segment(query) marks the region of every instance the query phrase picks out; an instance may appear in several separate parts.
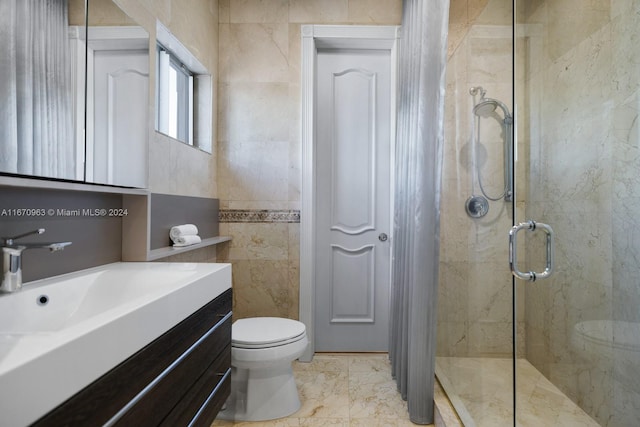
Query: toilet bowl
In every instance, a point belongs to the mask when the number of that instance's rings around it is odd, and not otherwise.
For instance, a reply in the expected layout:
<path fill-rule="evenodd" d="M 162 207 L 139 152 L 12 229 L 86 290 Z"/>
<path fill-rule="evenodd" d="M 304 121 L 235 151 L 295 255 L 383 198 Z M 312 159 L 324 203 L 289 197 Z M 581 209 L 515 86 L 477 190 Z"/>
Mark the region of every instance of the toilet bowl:
<path fill-rule="evenodd" d="M 304 352 L 308 344 L 304 323 L 289 319 L 270 317 L 256 317 L 236 320 L 232 326 L 232 354 L 231 393 L 223 409 L 217 417 L 221 419 L 239 421 L 263 421 L 285 417 L 294 413 L 301 407 L 291 363 Z"/>

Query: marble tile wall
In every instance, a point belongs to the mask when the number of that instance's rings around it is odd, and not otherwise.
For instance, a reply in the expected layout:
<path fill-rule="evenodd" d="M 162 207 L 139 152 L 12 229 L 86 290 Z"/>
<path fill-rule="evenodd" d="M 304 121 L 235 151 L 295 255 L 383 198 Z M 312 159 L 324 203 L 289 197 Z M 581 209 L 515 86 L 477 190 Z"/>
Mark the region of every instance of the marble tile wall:
<path fill-rule="evenodd" d="M 217 184 L 221 210 L 278 211 L 300 209 L 301 161 L 300 122 L 300 28 L 302 24 L 370 24 L 399 25 L 401 20 L 402 0 L 274 0 L 267 2 L 259 0 L 219 0 L 219 52 Z M 299 266 L 299 224 L 268 221 L 221 223 L 221 234 L 230 235 L 233 240 L 218 250 L 218 260 L 233 262 L 234 316 L 238 318 L 253 316 L 278 316 L 298 319 Z"/>
<path fill-rule="evenodd" d="M 523 19 L 526 73 L 519 89 L 526 100 L 524 139 L 529 147 L 528 197 L 525 215 L 553 224 L 556 235 L 556 273 L 547 281 L 526 287 L 526 355 L 535 367 L 603 426 L 636 425 L 640 417 L 640 372 L 630 367 L 640 365 L 640 352 L 606 345 L 591 346 L 576 333 L 577 324 L 588 321 L 634 322 L 624 336 L 621 328 L 608 329 L 607 335 L 610 342 L 640 343 L 640 321 L 638 311 L 640 300 L 640 245 L 637 238 L 640 229 L 637 214 L 640 204 L 640 181 L 638 177 L 640 138 L 638 119 L 640 108 L 640 64 L 638 46 L 640 22 L 640 2 L 624 0 L 598 0 L 585 3 L 571 0 L 551 1 L 526 2 Z M 529 250 L 528 262 L 539 262 L 540 247 Z"/>
<path fill-rule="evenodd" d="M 499 99 L 512 110 L 511 69 L 511 2 L 504 0 L 482 1 L 451 1 L 449 53 L 445 107 L 445 139 L 441 217 L 441 240 L 438 315 L 438 355 L 463 357 L 478 356 L 508 357 L 511 353 L 512 305 L 511 275 L 509 271 L 506 234 L 511 226 L 511 204 L 503 200 L 491 201 L 488 214 L 484 218 L 472 219 L 465 212 L 465 202 L 468 197 L 481 194 L 477 172 L 479 166 L 486 193 L 493 197 L 500 195 L 504 189 L 503 134 L 501 123 L 493 117 L 479 119 L 480 134 L 478 139 L 476 131 L 477 122 L 472 111 L 474 99 L 469 92 L 470 87 L 481 86 L 487 91 L 486 97 Z M 519 320 L 519 331 L 524 332 L 523 316 Z M 479 141 L 474 154 L 473 140 Z"/>
<path fill-rule="evenodd" d="M 155 132 L 155 97 L 150 95 L 149 106 L 149 188 L 156 193 L 184 195 L 202 197 L 218 197 L 216 152 L 215 143 L 217 139 L 215 134 L 217 116 L 217 105 L 213 105 L 212 117 L 214 133 L 213 138 L 213 154 L 206 153 L 159 133 Z M 215 82 L 218 74 L 218 0 L 113 0 L 132 19 L 148 31 L 155 47 L 156 19 L 160 20 L 191 52 L 211 73 Z M 155 88 L 155 71 L 151 66 L 150 79 L 150 87 Z M 91 0 L 91 8 L 106 2 L 111 3 L 111 0 Z M 155 50 L 150 50 L 151 63 L 155 63 Z M 214 100 L 217 94 L 214 86 Z M 150 90 L 150 94 L 154 94 L 156 90 Z"/>
<path fill-rule="evenodd" d="M 233 263 L 234 306 L 234 319 L 258 316 L 274 316 L 298 319 L 299 269 L 299 211 L 254 210 L 244 209 L 242 210 L 220 210 L 220 231 L 222 235 L 229 235 L 233 237 L 232 241 L 221 245 L 217 253 L 219 261 Z"/>

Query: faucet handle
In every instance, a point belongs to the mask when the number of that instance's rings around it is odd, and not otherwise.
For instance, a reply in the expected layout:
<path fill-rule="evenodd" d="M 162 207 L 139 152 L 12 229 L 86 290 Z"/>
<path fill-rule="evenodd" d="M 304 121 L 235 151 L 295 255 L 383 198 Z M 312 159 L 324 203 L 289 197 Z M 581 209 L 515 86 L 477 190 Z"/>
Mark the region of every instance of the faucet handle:
<path fill-rule="evenodd" d="M 12 237 L 7 237 L 3 238 L 6 245 L 13 245 L 15 240 L 32 235 L 37 234 L 37 235 L 42 234 L 45 232 L 45 228 L 39 228 L 39 229 L 31 231 Z"/>

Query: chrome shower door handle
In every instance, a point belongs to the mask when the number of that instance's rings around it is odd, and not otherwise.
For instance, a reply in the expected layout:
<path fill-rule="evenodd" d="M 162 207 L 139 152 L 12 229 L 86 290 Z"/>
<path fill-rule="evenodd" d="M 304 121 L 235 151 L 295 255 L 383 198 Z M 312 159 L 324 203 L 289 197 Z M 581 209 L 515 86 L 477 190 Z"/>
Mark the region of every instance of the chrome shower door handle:
<path fill-rule="evenodd" d="M 533 282 L 539 279 L 543 279 L 548 277 L 552 274 L 554 267 L 554 258 L 555 254 L 554 243 L 554 233 L 552 228 L 547 224 L 537 222 L 529 220 L 513 227 L 509 232 L 509 262 L 511 271 L 514 276 L 520 279 Z M 537 229 L 542 229 L 546 234 L 546 267 L 543 272 L 537 273 L 532 271 L 526 272 L 522 272 L 518 269 L 517 262 L 517 233 L 524 229 L 532 232 Z"/>

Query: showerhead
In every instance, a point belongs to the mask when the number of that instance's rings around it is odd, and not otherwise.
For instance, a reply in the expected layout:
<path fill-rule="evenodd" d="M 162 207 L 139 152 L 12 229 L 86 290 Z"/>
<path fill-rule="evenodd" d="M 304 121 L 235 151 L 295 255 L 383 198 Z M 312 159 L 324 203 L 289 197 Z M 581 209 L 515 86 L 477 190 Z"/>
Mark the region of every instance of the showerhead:
<path fill-rule="evenodd" d="M 498 107 L 503 111 L 505 121 L 511 121 L 511 116 L 507 107 L 501 102 L 495 99 L 487 98 L 482 98 L 479 103 L 474 106 L 473 111 L 474 114 L 480 117 L 490 117 Z"/>
<path fill-rule="evenodd" d="M 492 99 L 484 99 L 480 102 L 474 106 L 473 111 L 474 114 L 481 117 L 489 117 L 496 109 L 498 105 L 496 101 Z"/>

